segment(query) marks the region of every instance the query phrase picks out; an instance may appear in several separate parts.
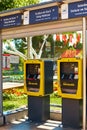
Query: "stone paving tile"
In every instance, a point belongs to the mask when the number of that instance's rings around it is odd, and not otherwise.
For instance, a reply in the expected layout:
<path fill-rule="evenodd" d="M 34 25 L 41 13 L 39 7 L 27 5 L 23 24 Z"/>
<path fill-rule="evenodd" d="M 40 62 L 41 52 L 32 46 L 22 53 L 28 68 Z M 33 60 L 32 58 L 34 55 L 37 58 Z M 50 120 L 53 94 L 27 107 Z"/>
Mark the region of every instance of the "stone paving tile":
<path fill-rule="evenodd" d="M 10 130 L 10 125 L 3 125 L 5 126 L 0 126 L 0 130 Z"/>
<path fill-rule="evenodd" d="M 61 123 L 57 121 L 53 121 L 49 120 L 45 122 L 41 123 L 33 123 L 28 121 L 24 121 L 20 120 L 22 121 L 14 121 L 13 123 L 4 125 L 5 126 L 0 126 L 0 130 L 82 130 L 80 129 L 76 129 L 68 128 L 64 128 L 60 127 L 61 125 Z"/>

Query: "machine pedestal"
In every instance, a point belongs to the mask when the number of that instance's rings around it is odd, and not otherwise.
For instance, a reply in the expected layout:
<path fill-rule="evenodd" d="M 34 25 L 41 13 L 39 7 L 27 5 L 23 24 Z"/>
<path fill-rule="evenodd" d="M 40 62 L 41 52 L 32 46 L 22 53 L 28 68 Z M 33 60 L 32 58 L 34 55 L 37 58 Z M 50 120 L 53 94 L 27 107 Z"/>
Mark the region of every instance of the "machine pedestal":
<path fill-rule="evenodd" d="M 28 114 L 29 120 L 31 120 L 35 122 L 40 122 L 45 121 L 50 118 L 50 96 L 48 95 L 46 96 L 40 96 L 42 97 L 34 96 L 28 96 Z"/>
<path fill-rule="evenodd" d="M 62 119 L 63 127 L 69 127 L 76 128 L 80 128 L 80 127 L 81 123 L 80 125 L 81 121 L 81 112 L 80 114 L 81 106 L 81 100 L 73 99 L 69 99 L 63 98 L 62 101 Z"/>

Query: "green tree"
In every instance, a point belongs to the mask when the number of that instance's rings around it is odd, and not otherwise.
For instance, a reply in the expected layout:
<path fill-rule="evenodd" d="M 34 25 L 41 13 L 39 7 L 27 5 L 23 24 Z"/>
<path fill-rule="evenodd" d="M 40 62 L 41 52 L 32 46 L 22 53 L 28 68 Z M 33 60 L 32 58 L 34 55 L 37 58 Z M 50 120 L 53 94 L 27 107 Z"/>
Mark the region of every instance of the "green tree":
<path fill-rule="evenodd" d="M 40 0 L 1 0 L 0 3 L 0 11 L 6 10 L 14 8 L 17 8 L 30 5 L 32 4 L 36 4 L 39 3 Z"/>
<path fill-rule="evenodd" d="M 0 5 L 0 11 L 7 10 L 13 8 L 14 8 L 14 4 L 13 0 L 1 0 Z"/>
<path fill-rule="evenodd" d="M 39 3 L 40 0 L 15 0 L 14 3 L 15 4 L 14 7 L 18 8 L 19 7 L 31 5 Z"/>

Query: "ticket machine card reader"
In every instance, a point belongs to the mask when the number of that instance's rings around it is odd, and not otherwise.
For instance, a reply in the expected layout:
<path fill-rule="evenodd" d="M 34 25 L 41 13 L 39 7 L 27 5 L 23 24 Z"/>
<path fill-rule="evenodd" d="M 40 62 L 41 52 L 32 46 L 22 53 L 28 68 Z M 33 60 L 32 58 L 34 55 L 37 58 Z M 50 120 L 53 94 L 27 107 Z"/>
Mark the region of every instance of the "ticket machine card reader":
<path fill-rule="evenodd" d="M 53 92 L 53 62 L 51 61 L 35 60 L 36 59 L 32 60 L 29 60 L 25 61 L 24 66 L 24 75 L 25 79 L 24 77 L 25 81 L 24 86 L 25 91 L 28 95 L 37 96 L 43 96 L 49 94 Z"/>
<path fill-rule="evenodd" d="M 58 65 L 58 80 L 60 84 L 59 86 L 58 93 L 60 96 L 67 98 L 81 99 L 82 97 L 82 59 L 70 58 L 62 58 L 64 59 L 59 59 L 57 63 Z"/>

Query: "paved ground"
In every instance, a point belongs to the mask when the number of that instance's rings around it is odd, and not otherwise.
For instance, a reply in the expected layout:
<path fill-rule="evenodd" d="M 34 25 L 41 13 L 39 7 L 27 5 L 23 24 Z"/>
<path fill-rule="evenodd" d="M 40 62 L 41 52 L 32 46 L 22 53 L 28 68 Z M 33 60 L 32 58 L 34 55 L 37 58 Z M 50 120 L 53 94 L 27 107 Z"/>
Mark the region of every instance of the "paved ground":
<path fill-rule="evenodd" d="M 34 123 L 30 122 L 27 120 L 20 119 L 19 121 L 16 121 L 11 124 L 6 124 L 5 126 L 1 126 L 0 129 L 1 130 L 80 130 L 82 129 L 78 129 L 66 128 L 62 128 L 61 124 L 62 123 L 58 121 L 48 120 L 44 123 Z"/>

